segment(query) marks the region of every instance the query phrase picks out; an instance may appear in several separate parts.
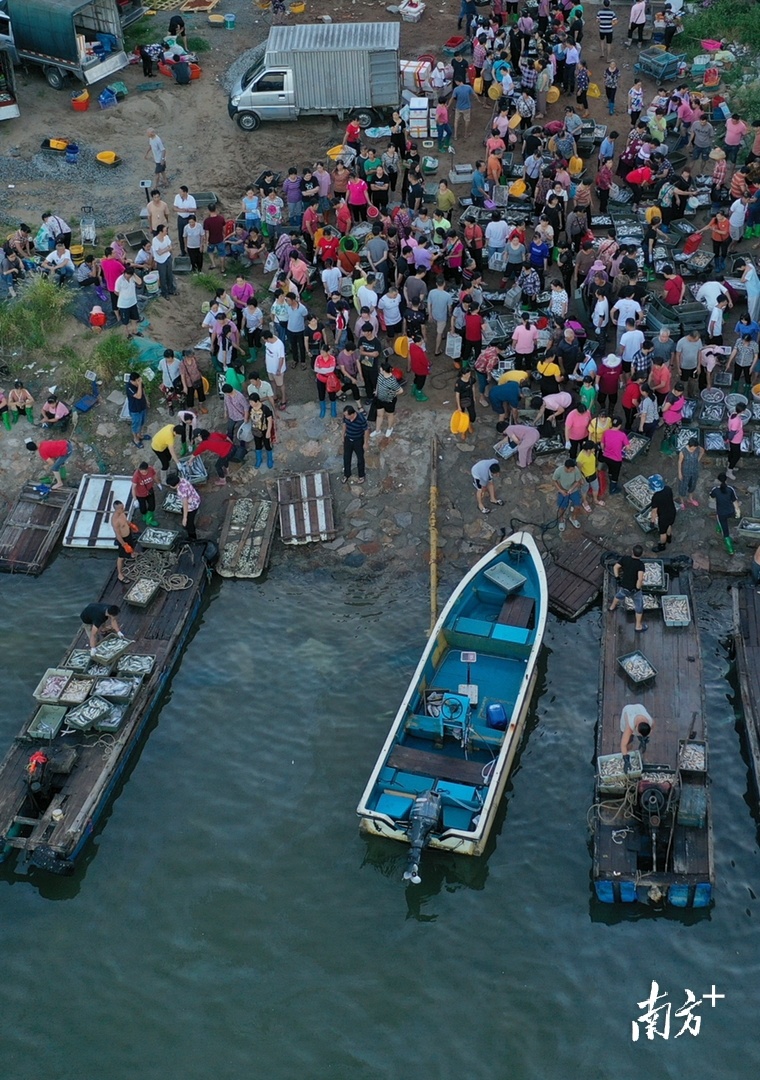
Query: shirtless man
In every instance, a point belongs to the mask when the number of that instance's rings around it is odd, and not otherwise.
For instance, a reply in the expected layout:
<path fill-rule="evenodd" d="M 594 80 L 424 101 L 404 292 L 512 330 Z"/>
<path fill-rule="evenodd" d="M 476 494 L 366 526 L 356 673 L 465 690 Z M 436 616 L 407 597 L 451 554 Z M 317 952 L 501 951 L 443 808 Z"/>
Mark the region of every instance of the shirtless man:
<path fill-rule="evenodd" d="M 129 522 L 124 505 L 121 501 L 116 500 L 113 504 L 113 510 L 111 521 L 117 547 L 117 574 L 119 581 L 124 581 L 123 572 L 125 555 L 131 558 L 136 558 L 136 553 L 130 542 L 133 533 L 138 533 L 138 525 Z"/>
<path fill-rule="evenodd" d="M 654 726 L 654 720 L 643 705 L 638 703 L 625 705 L 621 713 L 620 728 L 622 733 L 620 747 L 621 753 L 626 756 L 634 747 L 635 738 L 639 738 L 639 747 L 642 755 L 646 747 L 646 743 Z"/>

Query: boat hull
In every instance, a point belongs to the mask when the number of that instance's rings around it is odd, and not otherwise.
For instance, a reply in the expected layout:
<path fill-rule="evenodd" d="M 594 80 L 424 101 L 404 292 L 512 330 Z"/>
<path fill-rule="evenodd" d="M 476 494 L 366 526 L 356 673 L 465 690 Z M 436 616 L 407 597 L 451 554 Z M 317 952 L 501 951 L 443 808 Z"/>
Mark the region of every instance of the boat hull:
<path fill-rule="evenodd" d="M 521 742 L 537 678 L 537 663 L 546 622 L 548 598 L 543 564 L 531 534 L 517 532 L 500 543 L 478 562 L 455 589 L 434 628 L 381 751 L 357 809 L 362 833 L 410 843 L 410 817 L 415 798 L 430 790 L 441 797 L 441 819 L 427 837 L 425 847 L 470 856 L 483 855 Z"/>

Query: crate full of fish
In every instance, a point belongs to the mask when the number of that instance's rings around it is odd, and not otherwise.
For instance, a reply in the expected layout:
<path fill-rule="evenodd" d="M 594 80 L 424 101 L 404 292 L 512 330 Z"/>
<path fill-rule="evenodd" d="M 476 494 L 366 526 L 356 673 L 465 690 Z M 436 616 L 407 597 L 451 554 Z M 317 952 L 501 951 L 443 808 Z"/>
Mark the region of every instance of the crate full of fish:
<path fill-rule="evenodd" d="M 618 663 L 632 683 L 639 685 L 648 682 L 656 677 L 657 671 L 641 651 L 637 650 L 617 658 Z"/>
<path fill-rule="evenodd" d="M 111 707 L 110 703 L 99 697 L 93 696 L 79 706 L 69 711 L 66 718 L 67 726 L 83 731 L 87 731 L 110 712 Z"/>
<path fill-rule="evenodd" d="M 160 583 L 157 579 L 147 578 L 140 578 L 132 584 L 125 596 L 126 602 L 135 607 L 146 609 L 153 600 L 161 587 Z"/>
<path fill-rule="evenodd" d="M 629 781 L 634 782 L 639 780 L 643 771 L 641 755 L 637 750 L 625 755 L 618 753 L 599 756 L 597 760 L 597 780 L 599 792 L 606 794 L 623 794 Z"/>
<path fill-rule="evenodd" d="M 40 703 L 57 704 L 60 700 L 73 674 L 71 670 L 62 668 L 48 668 L 33 693 L 33 697 Z"/>
<path fill-rule="evenodd" d="M 719 426 L 723 423 L 726 413 L 726 408 L 724 402 L 704 402 L 699 411 L 697 419 L 700 425 L 714 427 Z"/>
<path fill-rule="evenodd" d="M 645 510 L 650 506 L 652 498 L 652 491 L 645 476 L 639 475 L 628 481 L 623 485 L 627 501 L 638 511 Z"/>
<path fill-rule="evenodd" d="M 706 430 L 702 432 L 703 446 L 707 453 L 726 453 L 726 445 L 722 431 Z"/>
<path fill-rule="evenodd" d="M 641 434 L 635 433 L 629 434 L 629 442 L 623 451 L 623 456 L 626 461 L 633 461 L 641 455 L 647 453 L 651 444 L 651 439 Z"/>
<path fill-rule="evenodd" d="M 72 651 L 65 662 L 64 666 L 72 671 L 83 674 L 87 672 L 91 662 L 90 649 L 77 649 Z"/>
<path fill-rule="evenodd" d="M 180 534 L 177 530 L 160 529 L 155 527 L 149 527 L 143 531 L 139 538 L 139 543 L 144 547 L 156 550 L 167 551 L 171 550 Z"/>
<path fill-rule="evenodd" d="M 680 740 L 678 761 L 680 772 L 686 772 L 707 773 L 707 753 L 706 742 L 700 741 Z"/>
<path fill-rule="evenodd" d="M 119 658 L 117 665 L 117 672 L 121 675 L 139 675 L 146 678 L 152 673 L 156 660 L 156 656 L 152 654 L 129 654 Z"/>
<path fill-rule="evenodd" d="M 163 510 L 169 513 L 176 514 L 183 514 L 183 503 L 181 498 L 174 491 L 169 491 L 166 496 L 163 503 Z"/>
<path fill-rule="evenodd" d="M 61 704 L 72 705 L 78 705 L 85 701 L 90 695 L 93 689 L 94 681 L 92 678 L 76 674 L 70 679 L 67 686 L 59 700 Z"/>
<path fill-rule="evenodd" d="M 141 678 L 136 676 L 120 676 L 108 676 L 98 680 L 96 685 L 95 692 L 97 696 L 111 702 L 122 703 L 127 702 L 133 699 L 141 682 Z"/>
<path fill-rule="evenodd" d="M 110 707 L 108 712 L 101 717 L 95 724 L 95 729 L 99 732 L 112 733 L 118 730 L 129 707 L 129 704 L 119 704 L 109 702 Z"/>
<path fill-rule="evenodd" d="M 651 518 L 650 510 L 646 509 L 636 514 L 634 519 L 643 532 L 647 534 L 657 532 L 657 527 Z"/>
<path fill-rule="evenodd" d="M 106 666 L 111 665 L 126 651 L 133 642 L 132 641 L 114 634 L 100 641 L 96 647 L 92 656 L 96 663 Z"/>
<path fill-rule="evenodd" d="M 644 591 L 663 594 L 667 592 L 669 584 L 669 577 L 665 570 L 665 563 L 661 560 L 653 559 L 644 561 L 644 572 L 643 587 Z"/>
<path fill-rule="evenodd" d="M 682 410 L 681 415 L 682 421 L 686 422 L 693 420 L 694 417 L 697 410 L 698 405 L 697 401 L 693 399 L 686 400 L 686 402 Z"/>
<path fill-rule="evenodd" d="M 648 593 L 644 593 L 642 598 L 644 613 L 658 611 L 660 608 L 660 600 L 659 596 Z M 623 605 L 625 610 L 631 612 L 635 612 L 635 603 L 633 597 L 628 596 L 624 598 Z"/>
<path fill-rule="evenodd" d="M 44 704 L 37 711 L 26 732 L 28 738 L 52 740 L 58 734 L 67 711 L 66 707 Z"/>
<path fill-rule="evenodd" d="M 699 441 L 700 433 L 700 429 L 696 427 L 682 427 L 677 430 L 675 441 L 675 447 L 678 452 L 685 450 L 692 438 Z"/>
<path fill-rule="evenodd" d="M 750 452 L 756 456 L 760 456 L 760 432 L 754 431 L 751 433 L 750 444 Z M 744 445 L 744 438 L 742 442 L 742 448 Z"/>
<path fill-rule="evenodd" d="M 742 517 L 737 526 L 737 533 L 740 538 L 753 544 L 760 544 L 760 518 Z"/>
<path fill-rule="evenodd" d="M 534 455 L 545 455 L 562 452 L 565 448 L 565 441 L 563 437 L 558 435 L 548 437 L 540 438 L 536 443 L 533 450 Z"/>
<path fill-rule="evenodd" d="M 683 594 L 669 594 L 661 598 L 664 625 L 675 628 L 688 626 L 691 621 L 691 610 L 688 596 Z"/>

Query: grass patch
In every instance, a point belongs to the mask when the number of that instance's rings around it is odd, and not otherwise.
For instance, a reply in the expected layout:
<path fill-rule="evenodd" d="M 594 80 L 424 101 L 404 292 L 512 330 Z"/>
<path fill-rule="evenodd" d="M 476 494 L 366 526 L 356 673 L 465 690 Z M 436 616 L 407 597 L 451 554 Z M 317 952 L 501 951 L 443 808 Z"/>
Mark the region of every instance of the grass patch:
<path fill-rule="evenodd" d="M 66 289 L 59 288 L 45 277 L 36 276 L 23 285 L 17 298 L 0 306 L 0 346 L 4 349 L 22 348 L 29 351 L 45 348 L 50 330 L 54 331 L 68 308 L 69 295 Z"/>
<path fill-rule="evenodd" d="M 126 51 L 131 52 L 140 45 L 152 43 L 156 38 L 156 22 L 155 18 L 149 17 L 144 17 L 131 24 L 124 32 L 124 42 Z"/>
<path fill-rule="evenodd" d="M 209 294 L 209 298 L 214 295 L 216 289 L 225 287 L 225 283 L 222 278 L 214 273 L 206 272 L 202 272 L 194 276 L 193 283 Z"/>
<path fill-rule="evenodd" d="M 211 50 L 211 46 L 205 38 L 197 36 L 190 36 L 187 40 L 188 49 L 190 53 L 197 54 L 207 52 Z"/>
<path fill-rule="evenodd" d="M 746 0 L 717 0 L 709 8 L 705 8 L 693 15 L 688 15 L 684 20 L 686 32 L 682 37 L 674 40 L 673 51 L 680 51 L 680 42 L 685 39 L 684 46 L 690 57 L 704 52 L 700 42 L 704 39 L 725 40 L 730 43 L 736 42 L 760 51 L 760 19 L 757 5 Z"/>
<path fill-rule="evenodd" d="M 133 370 L 139 352 L 133 342 L 129 341 L 118 331 L 111 331 L 102 335 L 93 349 L 87 367 L 95 371 L 104 382 L 110 382 L 121 379 L 124 373 Z"/>

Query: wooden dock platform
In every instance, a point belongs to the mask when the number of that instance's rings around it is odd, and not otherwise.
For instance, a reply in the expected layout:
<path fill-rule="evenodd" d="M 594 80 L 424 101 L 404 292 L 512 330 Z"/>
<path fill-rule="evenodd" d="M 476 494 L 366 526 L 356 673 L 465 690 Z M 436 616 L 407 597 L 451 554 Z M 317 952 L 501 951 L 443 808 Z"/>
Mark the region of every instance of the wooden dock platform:
<path fill-rule="evenodd" d="M 714 882 L 711 817 L 701 651 L 691 573 L 680 560 L 665 565 L 670 576 L 668 593 L 688 596 L 692 617 L 687 627 L 666 627 L 661 610 L 645 611 L 646 633 L 634 632 L 634 615 L 620 606 L 613 614 L 607 610 L 616 586 L 611 570 L 605 574 L 602 648 L 601 652 L 593 832 L 593 877 L 597 898 L 605 903 L 666 901 L 676 907 L 708 907 Z M 609 783 L 600 781 L 599 758 L 621 753 L 621 710 L 628 704 L 642 704 L 654 720 L 652 732 L 642 753 L 643 770 L 638 776 L 633 760 L 633 776 L 623 774 L 619 791 L 609 792 Z M 634 685 L 617 660 L 640 649 L 657 674 L 646 683 Z M 704 769 L 688 768 L 682 749 L 684 741 L 703 748 Z"/>
<path fill-rule="evenodd" d="M 760 596 L 753 585 L 748 583 L 732 588 L 734 623 L 734 639 L 736 666 L 751 768 L 754 780 L 756 794 L 760 799 Z"/>
<path fill-rule="evenodd" d="M 294 545 L 335 539 L 336 533 L 335 521 L 329 473 L 323 469 L 310 473 L 304 473 L 280 478 L 277 483 L 280 529 L 282 541 L 287 544 Z"/>
<path fill-rule="evenodd" d="M 34 485 L 26 484 L 14 502 L 0 531 L 0 571 L 37 576 L 43 571 L 63 531 L 76 494 L 73 489 L 65 488 L 51 491 L 41 498 Z"/>
<path fill-rule="evenodd" d="M 224 578 L 257 579 L 267 567 L 277 518 L 272 490 L 257 497 L 230 498 L 219 542 L 219 560 L 215 570 Z"/>
<path fill-rule="evenodd" d="M 604 570 L 601 561 L 606 549 L 599 541 L 587 536 L 581 536 L 575 543 L 568 538 L 544 560 L 549 591 L 549 608 L 554 614 L 567 619 L 576 619 L 593 603 L 603 586 Z"/>

